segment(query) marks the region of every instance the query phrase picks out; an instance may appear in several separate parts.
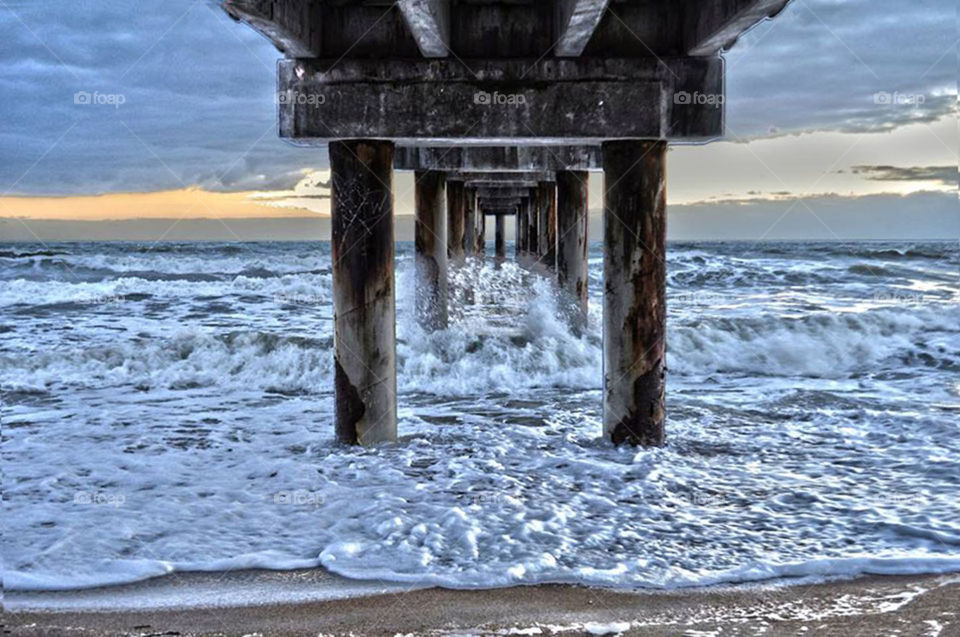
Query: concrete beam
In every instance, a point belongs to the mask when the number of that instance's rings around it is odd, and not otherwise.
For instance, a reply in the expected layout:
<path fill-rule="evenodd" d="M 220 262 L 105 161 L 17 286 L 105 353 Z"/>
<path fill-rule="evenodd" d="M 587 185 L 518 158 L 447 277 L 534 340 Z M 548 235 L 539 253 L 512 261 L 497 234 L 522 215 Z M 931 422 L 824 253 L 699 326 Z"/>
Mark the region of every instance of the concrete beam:
<path fill-rule="evenodd" d="M 513 146 L 426 146 L 397 146 L 395 153 L 395 169 L 400 170 L 424 170 L 457 171 L 467 173 L 477 173 L 481 171 L 496 171 L 498 178 L 503 172 L 518 173 L 524 176 L 518 178 L 527 179 L 526 173 L 535 175 L 529 179 L 538 180 L 542 178 L 536 170 L 598 170 L 602 168 L 602 160 L 599 146 L 544 146 Z"/>
<path fill-rule="evenodd" d="M 557 30 L 558 36 L 554 51 L 556 57 L 576 57 L 580 56 L 596 29 L 607 7 L 609 0 L 556 0 Z"/>
<path fill-rule="evenodd" d="M 447 171 L 448 178 L 462 180 L 480 185 L 502 185 L 531 184 L 535 185 L 541 181 L 550 181 L 555 180 L 555 172 L 551 171 L 527 172 L 474 171 Z"/>
<path fill-rule="evenodd" d="M 510 180 L 506 179 L 500 180 L 489 180 L 491 179 L 479 180 L 474 179 L 466 181 L 467 186 L 479 189 L 528 189 L 537 186 L 540 180 Z"/>
<path fill-rule="evenodd" d="M 427 58 L 439 58 L 448 57 L 450 50 L 450 4 L 448 0 L 399 0 L 398 4 L 405 21 L 413 36 L 423 56 Z"/>
<path fill-rule="evenodd" d="M 552 50 L 555 59 L 625 57 L 635 59 L 665 59 L 685 54 L 711 56 L 730 46 L 740 34 L 765 17 L 776 14 L 788 0 L 618 0 L 561 0 L 533 2 L 529 0 L 473 0 L 453 3 L 449 0 L 399 0 L 393 5 L 385 0 L 223 0 L 222 7 L 232 18 L 245 22 L 266 37 L 289 58 L 369 59 L 373 60 L 457 58 L 473 67 L 475 59 L 520 59 L 535 60 Z"/>
<path fill-rule="evenodd" d="M 481 208 L 508 208 L 520 205 L 524 200 L 524 198 L 518 197 L 486 197 L 478 199 L 478 201 Z"/>
<path fill-rule="evenodd" d="M 320 16 L 314 3 L 301 3 L 290 0 L 223 0 L 221 7 L 231 17 L 248 25 L 271 41 L 278 50 L 291 57 L 317 57 L 321 53 L 319 28 Z"/>
<path fill-rule="evenodd" d="M 481 199 L 498 198 L 517 198 L 529 196 L 529 188 L 519 187 L 476 187 L 477 194 Z M 466 184 L 470 187 L 469 182 Z"/>
<path fill-rule="evenodd" d="M 685 51 L 692 56 L 714 56 L 725 50 L 729 49 L 744 32 L 759 22 L 776 15 L 785 8 L 790 0 L 703 0 L 696 5 L 696 9 L 689 12 L 683 29 Z"/>
<path fill-rule="evenodd" d="M 420 145 L 451 143 L 469 145 L 544 144 L 598 144 L 605 140 L 636 138 L 682 140 L 705 140 L 720 136 L 723 129 L 723 100 L 677 100 L 682 94 L 723 95 L 723 78 L 721 58 L 636 59 L 486 60 L 469 62 L 469 67 L 457 60 L 283 60 L 278 64 L 280 136 L 304 145 L 321 145 L 336 139 L 375 138 Z"/>

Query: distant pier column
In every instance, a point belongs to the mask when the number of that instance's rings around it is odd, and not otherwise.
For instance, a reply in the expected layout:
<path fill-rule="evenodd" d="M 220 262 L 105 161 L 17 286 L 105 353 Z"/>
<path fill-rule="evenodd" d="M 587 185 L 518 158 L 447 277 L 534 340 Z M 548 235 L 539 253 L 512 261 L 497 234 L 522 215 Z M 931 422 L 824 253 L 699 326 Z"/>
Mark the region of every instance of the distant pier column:
<path fill-rule="evenodd" d="M 344 443 L 365 445 L 397 440 L 395 334 L 394 244 L 393 197 L 392 193 L 394 144 L 386 141 L 354 140 L 330 142 L 329 151 L 332 180 L 331 210 L 332 224 L 332 270 L 334 305 L 336 429 L 338 439 Z"/>
<path fill-rule="evenodd" d="M 415 173 L 415 247 L 416 269 L 416 307 L 419 324 L 426 330 L 444 329 L 448 323 L 448 276 L 447 269 L 448 260 L 446 243 L 447 223 L 445 200 L 445 176 L 441 172 L 426 171 Z"/>
<path fill-rule="evenodd" d="M 477 244 L 479 256 L 485 256 L 486 250 L 486 220 L 487 216 L 482 210 L 478 214 L 479 229 L 477 236 L 478 243 Z"/>
<path fill-rule="evenodd" d="M 557 175 L 557 266 L 558 282 L 562 289 L 566 290 L 575 304 L 575 315 L 571 317 L 573 326 L 578 329 L 586 328 L 588 313 L 588 184 L 589 173 L 585 171 L 559 171 Z"/>
<path fill-rule="evenodd" d="M 556 184 L 552 182 L 540 182 L 538 199 L 540 203 L 540 208 L 538 216 L 538 261 L 551 270 L 556 270 L 556 231 L 557 209 Z"/>
<path fill-rule="evenodd" d="M 465 229 L 466 217 L 466 189 L 463 181 L 447 181 L 446 187 L 447 197 L 447 213 L 448 217 L 447 232 L 447 245 L 448 257 L 452 262 L 460 264 L 464 261 L 466 253 L 466 233 Z"/>
<path fill-rule="evenodd" d="M 666 217 L 665 163 L 667 144 L 663 141 L 611 141 L 603 144 L 603 166 L 607 186 L 604 201 L 604 306 L 603 329 L 604 355 L 604 402 L 603 415 L 605 435 L 616 444 L 625 443 L 647 446 L 664 444 L 666 349 L 666 268 L 665 263 Z"/>
<path fill-rule="evenodd" d="M 478 225 L 477 220 L 478 210 L 476 193 L 474 189 L 468 188 L 465 191 L 465 240 L 466 256 L 477 256 L 477 237 L 476 239 Z"/>
<path fill-rule="evenodd" d="M 504 261 L 506 256 L 505 233 L 505 214 L 497 214 L 495 217 L 495 255 L 498 262 Z"/>
<path fill-rule="evenodd" d="M 528 227 L 527 218 L 531 207 L 530 198 L 526 198 L 520 205 L 515 220 L 515 257 L 518 262 L 525 258 L 527 245 L 526 232 Z"/>
<path fill-rule="evenodd" d="M 525 236 L 526 242 L 525 252 L 529 258 L 534 260 L 538 258 L 539 254 L 538 245 L 538 219 L 540 215 L 541 199 L 539 188 L 532 188 L 531 192 L 530 205 L 526 220 Z"/>

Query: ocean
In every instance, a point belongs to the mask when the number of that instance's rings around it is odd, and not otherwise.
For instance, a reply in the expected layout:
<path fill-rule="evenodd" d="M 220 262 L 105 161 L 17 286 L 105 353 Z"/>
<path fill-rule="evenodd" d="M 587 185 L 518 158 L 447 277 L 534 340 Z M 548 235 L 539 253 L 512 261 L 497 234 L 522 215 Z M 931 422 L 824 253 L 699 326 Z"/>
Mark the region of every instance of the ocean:
<path fill-rule="evenodd" d="M 397 244 L 399 444 L 371 448 L 341 447 L 334 438 L 332 307 L 329 243 L 128 243 L 0 244 L 0 386 L 2 390 L 3 556 L 5 590 L 59 590 L 136 581 L 176 571 L 319 567 L 350 578 L 469 588 L 557 582 L 624 588 L 667 588 L 795 577 L 960 571 L 960 245 L 953 243 L 671 243 L 668 252 L 668 445 L 658 449 L 615 448 L 601 437 L 601 246 L 590 248 L 590 329 L 575 335 L 562 319 L 564 302 L 545 273 L 485 258 L 452 272 L 451 326 L 426 334 L 414 322 L 412 244 Z"/>

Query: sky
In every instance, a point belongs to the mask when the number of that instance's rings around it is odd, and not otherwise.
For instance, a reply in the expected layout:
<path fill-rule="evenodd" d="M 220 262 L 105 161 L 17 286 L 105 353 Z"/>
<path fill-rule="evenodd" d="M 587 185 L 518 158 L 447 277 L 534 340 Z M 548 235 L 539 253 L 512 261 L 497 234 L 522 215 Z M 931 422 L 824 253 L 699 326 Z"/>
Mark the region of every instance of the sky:
<path fill-rule="evenodd" d="M 212 0 L 143 0 L 116 2 L 0 0 L 0 240 L 95 238 L 285 238 L 325 229 L 318 221 L 328 215 L 326 148 L 298 148 L 277 139 L 274 92 L 278 51 L 249 27 L 231 21 Z M 668 191 L 671 237 L 742 239 L 960 238 L 957 172 L 957 7 L 951 0 L 793 0 L 781 15 L 746 33 L 725 56 L 727 137 L 707 145 L 672 146 L 668 158 Z M 395 181 L 397 215 L 413 214 L 413 175 L 398 172 Z M 602 175 L 591 174 L 591 209 L 602 208 Z"/>

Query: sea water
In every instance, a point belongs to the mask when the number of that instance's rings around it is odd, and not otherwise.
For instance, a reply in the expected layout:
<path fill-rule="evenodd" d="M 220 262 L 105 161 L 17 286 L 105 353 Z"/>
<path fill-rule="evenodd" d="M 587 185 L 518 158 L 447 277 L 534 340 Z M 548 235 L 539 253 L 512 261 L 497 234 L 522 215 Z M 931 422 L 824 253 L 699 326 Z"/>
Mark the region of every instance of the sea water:
<path fill-rule="evenodd" d="M 953 243 L 671 243 L 668 261 L 668 445 L 659 449 L 616 448 L 602 438 L 602 252 L 597 244 L 590 251 L 590 326 L 582 335 L 570 332 L 562 318 L 566 303 L 544 271 L 476 259 L 451 273 L 450 327 L 426 334 L 415 324 L 412 244 L 398 244 L 396 277 L 399 443 L 371 448 L 342 447 L 334 438 L 332 303 L 329 243 L 0 244 L 0 386 L 2 390 L 3 545 L 4 587 L 9 591 L 77 588 L 138 580 L 174 571 L 319 566 L 352 578 L 465 588 L 557 582 L 628 588 L 660 588 L 785 577 L 960 571 L 960 249 Z"/>

